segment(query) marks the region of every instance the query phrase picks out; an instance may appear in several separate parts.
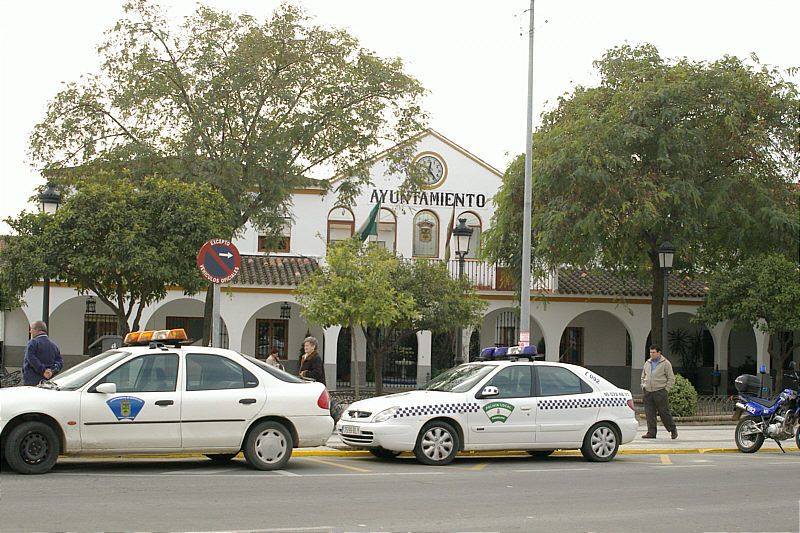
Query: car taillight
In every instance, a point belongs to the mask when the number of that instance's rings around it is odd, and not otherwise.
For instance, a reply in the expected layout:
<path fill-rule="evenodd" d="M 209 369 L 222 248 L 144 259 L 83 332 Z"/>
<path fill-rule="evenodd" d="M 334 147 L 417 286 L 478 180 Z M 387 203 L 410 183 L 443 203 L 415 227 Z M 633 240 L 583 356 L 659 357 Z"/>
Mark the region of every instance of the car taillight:
<path fill-rule="evenodd" d="M 632 409 L 635 413 L 635 408 L 633 399 L 628 399 L 627 402 L 628 407 Z"/>
<path fill-rule="evenodd" d="M 324 389 L 318 399 L 317 403 L 320 408 L 328 410 L 330 407 L 330 397 L 327 389 Z"/>

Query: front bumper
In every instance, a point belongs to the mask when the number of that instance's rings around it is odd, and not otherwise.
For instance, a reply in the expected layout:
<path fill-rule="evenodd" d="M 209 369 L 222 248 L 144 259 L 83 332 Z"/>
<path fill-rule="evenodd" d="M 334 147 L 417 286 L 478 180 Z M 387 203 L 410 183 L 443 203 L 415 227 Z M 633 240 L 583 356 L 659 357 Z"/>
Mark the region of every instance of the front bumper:
<path fill-rule="evenodd" d="M 416 439 L 419 428 L 411 425 L 391 423 L 361 423 L 342 419 L 336 426 L 337 434 L 344 443 L 350 446 L 358 448 L 371 448 L 378 447 L 399 452 L 412 451 L 416 443 Z"/>

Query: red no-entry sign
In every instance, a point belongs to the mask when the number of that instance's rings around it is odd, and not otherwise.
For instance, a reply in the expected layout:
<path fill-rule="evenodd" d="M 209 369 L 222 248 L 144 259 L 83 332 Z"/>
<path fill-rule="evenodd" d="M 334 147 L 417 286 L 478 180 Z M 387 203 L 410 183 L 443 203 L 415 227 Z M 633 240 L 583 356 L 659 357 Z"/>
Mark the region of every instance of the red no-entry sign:
<path fill-rule="evenodd" d="M 230 241 L 223 239 L 212 239 L 203 245 L 197 255 L 197 262 L 199 270 L 202 276 L 209 281 L 215 284 L 226 283 L 230 281 L 238 274 L 241 264 L 241 260 L 240 255 L 237 249 Z"/>

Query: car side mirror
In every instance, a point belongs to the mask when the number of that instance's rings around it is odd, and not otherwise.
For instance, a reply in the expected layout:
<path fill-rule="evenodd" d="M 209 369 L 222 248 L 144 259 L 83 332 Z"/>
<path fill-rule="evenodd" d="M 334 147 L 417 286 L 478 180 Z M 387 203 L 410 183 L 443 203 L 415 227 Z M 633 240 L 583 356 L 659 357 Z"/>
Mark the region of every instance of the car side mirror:
<path fill-rule="evenodd" d="M 494 386 L 486 386 L 482 390 L 477 397 L 482 398 L 496 396 L 499 394 L 498 388 Z"/>
<path fill-rule="evenodd" d="M 95 387 L 95 391 L 99 393 L 108 394 L 115 394 L 117 390 L 115 383 L 101 383 Z"/>

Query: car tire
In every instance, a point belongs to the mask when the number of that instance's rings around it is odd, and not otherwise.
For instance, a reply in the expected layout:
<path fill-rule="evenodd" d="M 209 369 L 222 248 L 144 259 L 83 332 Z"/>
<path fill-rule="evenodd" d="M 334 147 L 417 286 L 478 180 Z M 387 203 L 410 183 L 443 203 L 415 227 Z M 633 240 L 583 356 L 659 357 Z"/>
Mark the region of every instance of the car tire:
<path fill-rule="evenodd" d="M 799 425 L 796 431 L 795 436 L 795 445 L 799 450 L 800 448 L 800 425 Z"/>
<path fill-rule="evenodd" d="M 284 468 L 291 456 L 293 448 L 292 436 L 285 426 L 278 422 L 266 421 L 258 424 L 250 431 L 245 441 L 244 452 L 245 459 L 251 467 L 260 470 L 275 470 Z"/>
<path fill-rule="evenodd" d="M 735 441 L 738 449 L 743 453 L 755 453 L 760 449 L 764 442 L 765 438 L 763 434 L 758 428 L 756 424 L 756 419 L 749 416 L 740 420 L 737 425 L 735 431 Z"/>
<path fill-rule="evenodd" d="M 238 455 L 238 451 L 237 453 L 213 454 L 205 454 L 207 458 L 208 458 L 213 462 L 219 464 L 223 464 L 228 462 Z"/>
<path fill-rule="evenodd" d="M 581 450 L 582 455 L 589 461 L 596 462 L 607 462 L 614 458 L 619 448 L 619 437 L 615 428 L 609 422 L 600 422 L 591 427 L 585 436 Z"/>
<path fill-rule="evenodd" d="M 527 453 L 531 456 L 535 458 L 544 458 L 548 457 L 553 454 L 555 450 L 550 449 L 552 450 L 527 450 Z"/>
<path fill-rule="evenodd" d="M 394 451 L 383 448 L 369 448 L 370 453 L 377 458 L 387 460 L 395 459 L 397 457 L 402 453 L 400 452 Z"/>
<path fill-rule="evenodd" d="M 48 425 L 42 422 L 34 421 L 28 421 L 20 424 L 9 433 L 5 443 L 5 458 L 10 468 L 21 474 L 42 474 L 48 472 L 56 463 L 60 449 L 60 443 L 55 431 Z"/>
<path fill-rule="evenodd" d="M 436 466 L 446 465 L 454 459 L 459 449 L 459 440 L 458 435 L 452 426 L 446 422 L 438 421 L 433 421 L 424 425 L 420 432 L 414 449 L 414 453 L 418 461 L 424 464 Z"/>

